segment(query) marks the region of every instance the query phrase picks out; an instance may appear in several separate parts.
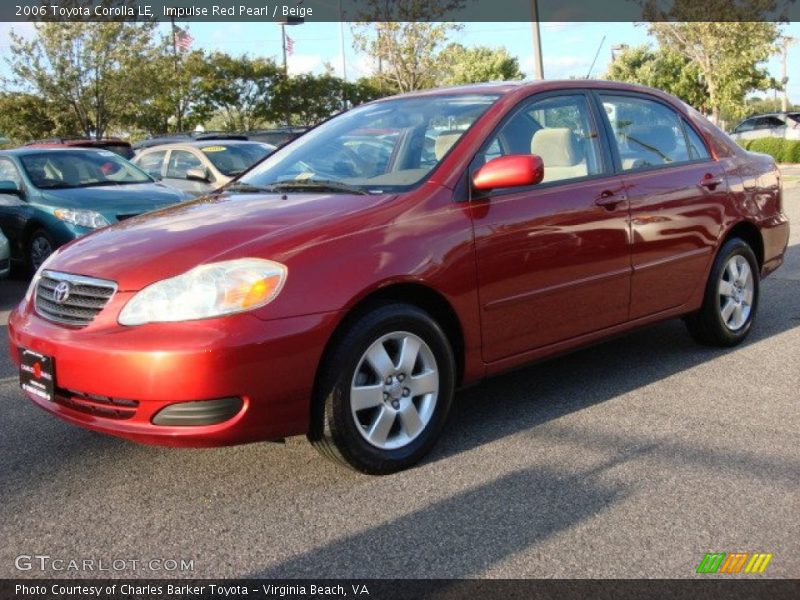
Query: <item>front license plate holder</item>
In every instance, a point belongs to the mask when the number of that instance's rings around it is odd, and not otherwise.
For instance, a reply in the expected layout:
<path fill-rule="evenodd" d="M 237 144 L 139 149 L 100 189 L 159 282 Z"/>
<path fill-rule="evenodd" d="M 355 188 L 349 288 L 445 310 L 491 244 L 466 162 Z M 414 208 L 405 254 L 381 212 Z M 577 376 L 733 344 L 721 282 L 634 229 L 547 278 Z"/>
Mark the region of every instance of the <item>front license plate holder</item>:
<path fill-rule="evenodd" d="M 55 388 L 55 373 L 53 357 L 48 356 L 26 349 L 20 349 L 20 385 L 23 390 L 45 401 L 53 401 Z"/>

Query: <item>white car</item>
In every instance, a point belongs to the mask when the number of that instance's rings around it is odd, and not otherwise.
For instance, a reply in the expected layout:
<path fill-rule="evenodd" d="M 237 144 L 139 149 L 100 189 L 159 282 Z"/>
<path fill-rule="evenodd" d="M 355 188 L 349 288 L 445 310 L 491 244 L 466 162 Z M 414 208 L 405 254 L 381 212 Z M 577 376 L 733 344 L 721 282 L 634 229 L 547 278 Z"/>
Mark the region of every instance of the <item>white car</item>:
<path fill-rule="evenodd" d="M 261 142 L 217 139 L 153 146 L 142 150 L 132 159 L 133 163 L 153 177 L 171 186 L 197 196 L 211 192 L 218 189 L 262 160 L 274 151 L 277 147 Z"/>
<path fill-rule="evenodd" d="M 800 140 L 800 112 L 790 112 L 788 113 L 772 113 L 753 116 L 743 121 L 733 129 L 730 135 L 735 140 L 745 140 L 772 137 L 782 138 L 792 140 Z"/>

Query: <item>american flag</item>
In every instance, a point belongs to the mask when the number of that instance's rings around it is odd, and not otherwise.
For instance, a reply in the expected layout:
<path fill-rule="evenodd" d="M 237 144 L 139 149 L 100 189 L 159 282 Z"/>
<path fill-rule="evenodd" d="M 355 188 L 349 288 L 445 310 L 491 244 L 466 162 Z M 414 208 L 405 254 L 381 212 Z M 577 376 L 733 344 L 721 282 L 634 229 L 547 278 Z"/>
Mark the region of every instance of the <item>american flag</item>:
<path fill-rule="evenodd" d="M 286 51 L 289 56 L 293 53 L 294 45 L 294 40 L 286 34 Z"/>
<path fill-rule="evenodd" d="M 189 50 L 194 40 L 194 39 L 187 30 L 182 29 L 179 27 L 175 27 L 175 44 L 178 49 L 184 52 Z"/>

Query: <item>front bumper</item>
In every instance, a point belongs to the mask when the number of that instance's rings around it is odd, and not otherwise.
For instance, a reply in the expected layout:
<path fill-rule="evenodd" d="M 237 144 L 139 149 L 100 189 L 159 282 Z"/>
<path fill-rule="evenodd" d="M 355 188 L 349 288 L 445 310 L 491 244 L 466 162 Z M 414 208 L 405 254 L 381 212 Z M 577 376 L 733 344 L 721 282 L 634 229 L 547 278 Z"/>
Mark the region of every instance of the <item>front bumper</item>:
<path fill-rule="evenodd" d="M 29 305 L 15 309 L 8 323 L 11 358 L 19 365 L 21 347 L 53 357 L 55 367 L 56 401 L 49 401 L 26 394 L 36 405 L 75 425 L 149 444 L 181 446 L 217 446 L 280 438 L 307 432 L 314 376 L 324 347 L 338 321 L 338 312 L 264 321 L 248 313 L 194 322 L 150 324 L 136 327 L 118 326 L 114 319 L 99 317 L 117 313 L 110 304 L 89 327 L 78 329 L 57 325 L 38 316 Z M 241 409 L 223 422 L 210 425 L 173 426 L 152 424 L 154 416 L 173 403 L 223 399 L 241 398 Z"/>

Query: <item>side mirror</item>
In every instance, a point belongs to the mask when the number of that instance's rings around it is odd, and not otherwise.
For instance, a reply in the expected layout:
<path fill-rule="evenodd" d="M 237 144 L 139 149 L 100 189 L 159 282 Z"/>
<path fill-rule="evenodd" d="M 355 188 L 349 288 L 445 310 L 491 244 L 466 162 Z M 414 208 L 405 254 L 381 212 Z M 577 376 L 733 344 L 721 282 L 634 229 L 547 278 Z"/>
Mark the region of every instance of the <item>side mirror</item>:
<path fill-rule="evenodd" d="M 508 155 L 493 159 L 481 166 L 474 174 L 472 178 L 473 189 L 481 191 L 539 184 L 544 176 L 544 164 L 542 158 L 536 155 Z"/>
<path fill-rule="evenodd" d="M 186 175 L 186 179 L 196 181 L 207 183 L 209 182 L 209 175 L 207 169 L 203 168 L 193 168 L 187 170 Z"/>
<path fill-rule="evenodd" d="M 0 194 L 13 195 L 17 196 L 21 198 L 25 195 L 13 180 L 0 180 Z"/>

